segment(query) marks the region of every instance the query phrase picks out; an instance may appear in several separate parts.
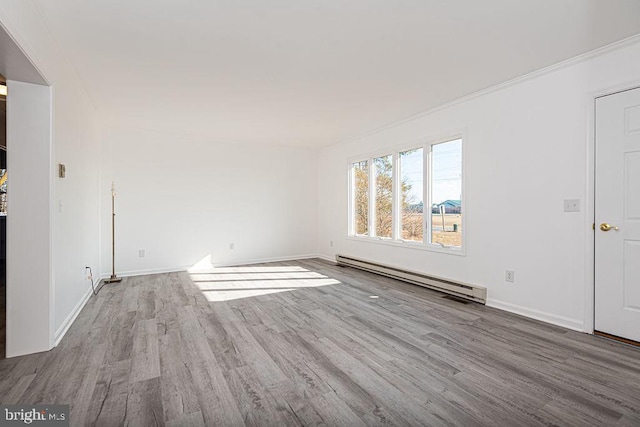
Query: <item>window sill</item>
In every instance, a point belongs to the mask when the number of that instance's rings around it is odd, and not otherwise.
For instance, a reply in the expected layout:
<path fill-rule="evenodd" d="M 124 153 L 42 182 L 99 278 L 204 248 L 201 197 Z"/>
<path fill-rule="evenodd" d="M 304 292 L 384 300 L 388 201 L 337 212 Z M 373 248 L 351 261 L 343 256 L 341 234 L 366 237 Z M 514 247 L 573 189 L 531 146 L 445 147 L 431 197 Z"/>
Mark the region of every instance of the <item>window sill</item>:
<path fill-rule="evenodd" d="M 384 238 L 364 236 L 360 236 L 348 235 L 347 238 L 349 240 L 361 242 L 379 244 L 387 246 L 407 248 L 409 249 L 427 251 L 453 255 L 458 256 L 467 256 L 464 247 L 460 248 L 454 247 L 442 247 L 438 245 L 430 244 L 425 244 L 421 242 L 416 242 L 400 240 L 395 240 L 388 238 Z"/>

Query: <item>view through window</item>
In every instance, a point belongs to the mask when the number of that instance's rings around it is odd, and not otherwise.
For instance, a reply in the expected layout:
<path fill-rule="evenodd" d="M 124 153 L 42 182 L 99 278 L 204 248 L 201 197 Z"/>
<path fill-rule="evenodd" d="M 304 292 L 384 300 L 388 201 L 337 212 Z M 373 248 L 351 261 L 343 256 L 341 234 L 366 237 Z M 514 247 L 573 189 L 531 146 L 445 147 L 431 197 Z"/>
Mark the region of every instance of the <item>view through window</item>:
<path fill-rule="evenodd" d="M 393 201 L 392 196 L 393 191 L 392 154 L 387 156 L 379 157 L 374 159 L 375 171 L 375 208 L 374 212 L 375 216 L 376 231 L 375 235 L 379 237 L 392 238 L 393 219 L 392 208 Z"/>
<path fill-rule="evenodd" d="M 449 142 L 433 145 L 431 159 L 431 198 L 432 202 L 431 225 L 431 242 L 448 246 L 462 247 L 462 232 L 461 228 L 462 216 L 461 194 L 462 190 L 462 140 L 456 140 Z"/>
<path fill-rule="evenodd" d="M 423 241 L 424 221 L 424 204 L 423 200 L 424 192 L 423 188 L 424 166 L 424 148 L 418 148 L 399 153 L 400 161 L 400 174 L 401 196 L 400 205 L 401 213 L 400 217 L 401 223 L 401 239 L 412 241 Z"/>
<path fill-rule="evenodd" d="M 352 180 L 352 221 L 353 233 L 357 235 L 368 235 L 369 207 L 369 170 L 367 161 L 363 161 L 352 164 L 351 178 Z"/>
<path fill-rule="evenodd" d="M 442 142 L 427 144 L 377 157 L 370 157 L 351 163 L 351 235 L 400 242 L 421 243 L 428 246 L 452 248 L 462 248 L 463 205 L 462 188 L 463 177 L 462 148 L 462 138 Z"/>

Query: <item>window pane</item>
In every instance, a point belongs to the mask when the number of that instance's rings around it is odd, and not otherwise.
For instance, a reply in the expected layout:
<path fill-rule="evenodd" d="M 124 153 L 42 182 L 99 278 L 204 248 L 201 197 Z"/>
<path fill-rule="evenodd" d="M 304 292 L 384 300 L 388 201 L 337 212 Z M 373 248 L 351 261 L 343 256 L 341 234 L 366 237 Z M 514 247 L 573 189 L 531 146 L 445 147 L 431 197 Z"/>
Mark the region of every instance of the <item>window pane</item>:
<path fill-rule="evenodd" d="M 401 238 L 405 240 L 416 241 L 422 241 L 423 239 L 423 177 L 423 165 L 424 153 L 422 148 L 418 148 L 400 153 L 400 175 L 401 197 L 400 201 L 401 217 Z"/>
<path fill-rule="evenodd" d="M 351 224 L 356 235 L 368 235 L 369 205 L 369 170 L 367 161 L 352 163 L 352 173 L 353 197 L 352 204 L 353 208 L 352 217 L 353 224 Z"/>
<path fill-rule="evenodd" d="M 462 208 L 461 204 L 462 182 L 462 139 L 452 141 L 432 146 L 431 185 L 432 216 L 431 221 L 432 230 L 431 237 L 431 242 L 456 247 L 462 247 Z"/>
<path fill-rule="evenodd" d="M 392 154 L 374 159 L 375 173 L 375 216 L 376 236 L 383 237 L 392 237 L 392 189 L 393 185 L 392 166 Z"/>

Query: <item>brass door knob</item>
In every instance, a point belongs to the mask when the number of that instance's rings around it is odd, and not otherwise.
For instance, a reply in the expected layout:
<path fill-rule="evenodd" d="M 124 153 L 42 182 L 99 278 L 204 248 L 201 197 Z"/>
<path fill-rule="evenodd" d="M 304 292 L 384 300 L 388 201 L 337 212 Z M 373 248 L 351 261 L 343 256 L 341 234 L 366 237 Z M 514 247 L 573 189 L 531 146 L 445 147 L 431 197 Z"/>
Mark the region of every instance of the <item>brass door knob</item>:
<path fill-rule="evenodd" d="M 606 223 L 602 223 L 600 226 L 600 230 L 607 232 L 613 229 L 613 230 L 618 231 L 619 229 L 618 227 L 610 225 L 611 224 Z"/>

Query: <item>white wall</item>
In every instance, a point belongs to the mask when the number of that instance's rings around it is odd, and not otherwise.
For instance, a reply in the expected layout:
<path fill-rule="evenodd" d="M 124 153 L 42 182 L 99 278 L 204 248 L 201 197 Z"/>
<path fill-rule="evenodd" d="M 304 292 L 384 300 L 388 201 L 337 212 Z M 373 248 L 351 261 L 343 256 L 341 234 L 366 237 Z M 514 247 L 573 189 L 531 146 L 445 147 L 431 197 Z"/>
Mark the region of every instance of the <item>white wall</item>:
<path fill-rule="evenodd" d="M 102 195 L 102 274 L 109 275 L 111 267 L 110 187 L 112 179 L 116 186 L 116 270 L 119 275 L 182 269 L 193 265 L 209 255 L 214 265 L 306 256 L 316 254 L 317 208 L 317 178 L 316 151 L 296 148 L 247 146 L 217 143 L 201 137 L 175 135 L 151 131 L 112 127 L 106 130 L 104 137 Z M 145 249 L 145 258 L 138 257 L 140 249 Z"/>
<path fill-rule="evenodd" d="M 362 138 L 322 150 L 319 156 L 319 252 L 327 256 L 340 253 L 398 265 L 418 271 L 487 286 L 489 304 L 580 330 L 587 329 L 588 319 L 589 266 L 586 250 L 592 237 L 591 225 L 593 215 L 589 208 L 589 129 L 594 93 L 640 84 L 640 43 L 635 41 L 606 53 L 556 68 L 448 106 Z M 403 143 L 437 136 L 465 129 L 466 217 L 466 253 L 464 257 L 347 239 L 347 158 Z M 583 210 L 578 213 L 563 213 L 564 198 L 580 198 Z M 505 269 L 515 269 L 516 282 L 508 285 L 504 279 Z M 500 204 L 502 210 L 498 215 L 490 208 Z"/>
<path fill-rule="evenodd" d="M 51 346 L 51 318 L 52 310 L 50 286 L 51 280 L 51 217 L 49 208 L 51 199 L 51 87 L 8 80 L 7 85 L 11 95 L 7 100 L 8 121 L 7 131 L 8 147 L 7 158 L 8 164 L 7 269 L 7 318 L 6 341 L 7 357 L 48 350 Z"/>
<path fill-rule="evenodd" d="M 101 128 L 95 116 L 95 110 L 83 93 L 69 88 L 66 83 L 54 83 L 54 146 L 55 150 L 54 171 L 53 220 L 53 249 L 55 312 L 55 340 L 59 340 L 75 314 L 90 293 L 90 284 L 85 273 L 85 266 L 91 266 L 96 276 L 100 269 L 100 231 L 99 226 L 100 218 L 99 180 Z M 66 177 L 62 179 L 57 177 L 57 163 L 66 164 Z"/>
<path fill-rule="evenodd" d="M 61 338 L 90 292 L 90 284 L 85 275 L 84 267 L 89 265 L 99 270 L 99 214 L 99 168 L 100 130 L 94 107 L 83 90 L 79 79 L 49 34 L 37 9 L 31 1 L 8 0 L 0 3 L 0 22 L 53 88 L 53 129 L 51 166 L 53 186 L 48 207 L 52 221 L 52 241 L 51 245 L 52 269 L 51 281 L 53 302 L 50 329 L 51 343 Z M 67 167 L 67 176 L 64 180 L 56 177 L 57 163 L 64 163 Z M 44 183 L 34 180 L 30 182 L 32 189 L 41 188 Z M 9 282 L 6 286 L 31 286 L 30 282 L 17 284 Z M 20 81 L 22 76 L 9 75 L 10 79 Z M 10 176 L 14 172 L 9 158 L 8 167 Z M 21 143 L 8 140 L 8 145 Z M 11 182 L 9 177 L 8 190 L 11 193 Z M 11 206 L 7 220 L 11 221 Z M 33 331 L 26 323 L 23 328 Z"/>

